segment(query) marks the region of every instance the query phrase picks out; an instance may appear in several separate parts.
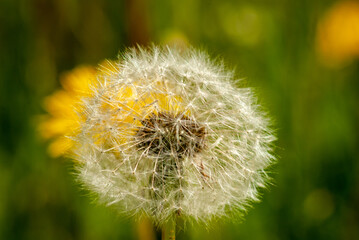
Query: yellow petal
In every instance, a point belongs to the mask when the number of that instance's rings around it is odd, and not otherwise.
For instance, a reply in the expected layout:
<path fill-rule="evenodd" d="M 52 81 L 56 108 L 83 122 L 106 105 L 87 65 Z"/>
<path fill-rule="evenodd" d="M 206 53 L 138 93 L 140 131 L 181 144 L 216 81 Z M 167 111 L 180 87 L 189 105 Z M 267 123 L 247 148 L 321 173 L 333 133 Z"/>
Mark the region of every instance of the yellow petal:
<path fill-rule="evenodd" d="M 46 98 L 44 102 L 45 108 L 52 116 L 61 117 L 65 117 L 69 118 L 76 117 L 75 109 L 74 109 L 76 104 L 78 104 L 78 100 L 77 98 L 62 90 L 59 90 L 54 93 L 50 96 Z"/>
<path fill-rule="evenodd" d="M 58 138 L 51 143 L 48 148 L 48 153 L 49 151 L 50 156 L 55 158 L 67 154 L 73 146 L 73 141 L 70 139 L 65 137 L 61 137 L 59 138 Z"/>
<path fill-rule="evenodd" d="M 58 136 L 67 136 L 72 135 L 77 128 L 79 124 L 77 119 L 65 118 L 51 118 L 39 124 L 39 131 L 43 138 L 47 139 Z"/>
<path fill-rule="evenodd" d="M 96 72 L 97 72 L 95 68 L 88 66 L 83 66 L 75 69 L 63 75 L 60 81 L 63 87 L 68 93 L 78 97 L 81 96 L 85 96 L 91 94 L 91 87 L 96 81 Z"/>

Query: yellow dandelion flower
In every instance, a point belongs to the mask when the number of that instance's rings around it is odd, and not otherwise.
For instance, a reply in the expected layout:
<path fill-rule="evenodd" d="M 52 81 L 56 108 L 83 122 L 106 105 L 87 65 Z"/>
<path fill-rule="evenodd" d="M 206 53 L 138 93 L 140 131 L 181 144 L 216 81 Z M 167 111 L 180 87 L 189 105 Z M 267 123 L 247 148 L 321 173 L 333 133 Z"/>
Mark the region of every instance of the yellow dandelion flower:
<path fill-rule="evenodd" d="M 61 78 L 61 84 L 63 89 L 57 91 L 45 99 L 44 106 L 49 115 L 39 126 L 40 133 L 44 139 L 54 139 L 49 146 L 49 152 L 51 156 L 56 157 L 66 154 L 73 146 L 73 141 L 71 137 L 77 134 L 82 118 L 75 109 L 81 109 L 81 98 L 91 95 L 90 86 L 96 81 L 96 69 L 89 66 L 81 66 L 65 74 Z"/>
<path fill-rule="evenodd" d="M 118 73 L 114 64 L 109 61 L 105 61 L 99 65 L 97 69 L 91 66 L 84 66 L 78 67 L 62 76 L 61 83 L 63 89 L 57 91 L 45 99 L 44 105 L 46 110 L 50 116 L 40 124 L 40 133 L 44 139 L 54 139 L 49 146 L 49 152 L 51 156 L 56 157 L 64 155 L 74 148 L 73 137 L 77 135 L 80 129 L 81 123 L 86 122 L 86 117 L 81 113 L 83 110 L 83 100 L 94 96 L 92 89 L 96 87 L 96 84 L 105 85 L 104 77 L 108 78 Z M 137 128 L 141 125 L 140 121 L 136 119 L 143 119 L 150 113 L 167 112 L 171 112 L 176 115 L 183 111 L 178 103 L 182 100 L 177 96 L 169 96 L 164 93 L 165 87 L 161 81 L 152 83 L 157 90 L 142 97 L 142 101 L 138 101 L 139 94 L 135 87 L 141 84 L 141 79 L 137 83 L 135 82 L 130 86 L 123 86 L 113 95 L 109 92 L 102 96 L 110 101 L 103 101 L 100 108 L 104 111 L 108 111 L 115 109 L 130 112 L 137 115 L 137 118 L 133 118 L 132 114 L 116 115 L 113 116 L 113 121 L 120 123 L 118 127 L 124 133 L 122 137 L 117 138 L 115 141 L 123 144 L 128 140 L 128 136 L 133 136 L 136 132 Z M 103 144 L 108 140 L 106 132 L 93 136 L 97 144 Z M 101 132 L 104 126 L 99 123 L 94 126 L 94 132 Z M 157 109 L 154 109 L 155 102 Z M 162 93 L 159 93 L 160 89 Z"/>
<path fill-rule="evenodd" d="M 317 30 L 316 48 L 319 55 L 323 62 L 329 65 L 338 65 L 359 57 L 359 2 L 355 1 L 340 1 L 331 8 L 328 11 L 319 22 Z"/>

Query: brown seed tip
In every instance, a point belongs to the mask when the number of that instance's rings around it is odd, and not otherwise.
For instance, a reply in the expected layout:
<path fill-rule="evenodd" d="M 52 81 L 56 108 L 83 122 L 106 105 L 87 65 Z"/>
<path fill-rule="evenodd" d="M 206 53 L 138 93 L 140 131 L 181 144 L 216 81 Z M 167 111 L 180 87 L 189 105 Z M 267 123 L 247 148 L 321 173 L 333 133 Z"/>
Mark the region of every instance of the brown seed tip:
<path fill-rule="evenodd" d="M 177 158 L 182 158 L 185 156 L 192 156 L 196 153 L 200 152 L 205 146 L 205 142 L 206 130 L 204 126 L 193 119 L 182 113 L 175 114 L 168 112 L 151 113 L 148 117 L 141 121 L 142 126 L 138 130 L 136 134 L 136 139 L 139 143 L 138 148 L 152 154 L 159 156 L 173 156 Z"/>

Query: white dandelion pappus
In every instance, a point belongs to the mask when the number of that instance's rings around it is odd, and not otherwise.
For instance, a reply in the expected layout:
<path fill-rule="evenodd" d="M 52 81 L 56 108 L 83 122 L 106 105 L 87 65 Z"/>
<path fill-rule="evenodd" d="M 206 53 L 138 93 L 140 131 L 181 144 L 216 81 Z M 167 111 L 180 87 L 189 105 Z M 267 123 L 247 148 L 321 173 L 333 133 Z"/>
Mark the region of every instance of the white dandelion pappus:
<path fill-rule="evenodd" d="M 257 187 L 264 187 L 267 178 L 264 170 L 273 162 L 272 143 L 275 138 L 270 130 L 268 120 L 255 103 L 255 99 L 250 89 L 234 87 L 233 73 L 225 71 L 223 66 L 210 62 L 206 54 L 193 50 L 182 52 L 169 48 L 153 47 L 149 49 L 140 48 L 127 50 L 119 61 L 109 63 L 110 67 L 101 67 L 102 74 L 94 88 L 92 96 L 84 99 L 84 110 L 81 114 L 86 120 L 81 125 L 80 133 L 75 138 L 77 145 L 74 156 L 79 162 L 79 177 L 85 186 L 98 194 L 100 200 L 108 205 L 114 205 L 128 214 L 139 216 L 146 214 L 152 218 L 157 225 L 163 225 L 167 220 L 176 215 L 202 222 L 217 217 L 225 216 L 231 211 L 244 210 L 248 203 L 257 199 Z"/>

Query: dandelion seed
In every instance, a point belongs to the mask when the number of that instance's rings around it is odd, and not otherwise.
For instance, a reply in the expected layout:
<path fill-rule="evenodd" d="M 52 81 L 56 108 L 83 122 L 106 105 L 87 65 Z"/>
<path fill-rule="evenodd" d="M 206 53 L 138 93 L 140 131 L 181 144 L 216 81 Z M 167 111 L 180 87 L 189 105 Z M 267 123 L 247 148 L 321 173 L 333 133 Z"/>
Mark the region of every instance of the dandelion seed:
<path fill-rule="evenodd" d="M 158 226 L 163 226 L 176 216 L 203 222 L 214 218 L 227 216 L 230 211 L 245 209 L 249 202 L 257 200 L 258 188 L 264 186 L 267 179 L 265 169 L 273 162 L 272 143 L 275 138 L 270 130 L 268 120 L 256 104 L 251 89 L 235 87 L 232 73 L 225 71 L 223 66 L 209 61 L 206 54 L 193 50 L 179 52 L 174 49 L 153 47 L 149 49 L 131 49 L 124 53 L 117 62 L 108 62 L 97 69 L 95 82 L 91 76 L 86 89 L 90 90 L 88 94 L 78 96 L 73 106 L 76 124 L 71 127 L 72 131 L 66 133 L 72 140 L 71 154 L 78 164 L 79 177 L 85 187 L 95 192 L 103 203 L 115 206 L 127 214 L 137 216 L 148 215 Z"/>

